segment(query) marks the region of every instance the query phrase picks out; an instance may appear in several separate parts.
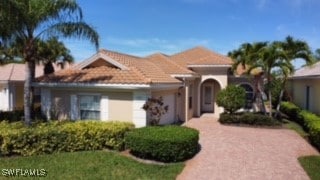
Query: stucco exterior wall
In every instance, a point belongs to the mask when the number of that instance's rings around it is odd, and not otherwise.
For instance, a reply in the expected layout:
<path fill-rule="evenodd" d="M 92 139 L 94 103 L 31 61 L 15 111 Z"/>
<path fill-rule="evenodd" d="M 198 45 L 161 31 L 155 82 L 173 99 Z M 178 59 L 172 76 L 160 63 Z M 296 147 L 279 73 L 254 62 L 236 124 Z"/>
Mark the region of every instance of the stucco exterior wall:
<path fill-rule="evenodd" d="M 78 95 L 90 95 L 90 94 L 94 95 L 107 96 L 108 98 L 108 112 L 109 120 L 114 120 L 121 121 L 132 122 L 133 116 L 133 97 L 132 92 L 121 92 L 97 90 L 70 90 L 72 89 L 67 90 L 65 89 L 61 90 L 57 89 L 53 89 L 51 92 L 51 99 L 52 103 L 51 107 L 54 112 L 56 110 L 55 117 L 59 119 L 70 119 L 71 104 L 70 100 L 70 96 L 75 94 Z"/>
<path fill-rule="evenodd" d="M 162 97 L 165 106 L 168 105 L 168 112 L 164 115 L 161 117 L 160 124 L 171 124 L 178 120 L 178 116 L 177 103 L 176 104 L 178 93 L 178 89 L 174 89 L 174 90 L 151 91 L 151 96 L 157 98 Z"/>
<path fill-rule="evenodd" d="M 308 86 L 310 87 L 309 110 L 314 113 L 319 114 L 320 114 L 320 79 L 294 79 L 296 80 L 291 80 L 291 82 L 289 87 L 291 87 L 291 91 L 290 91 L 292 94 L 293 102 L 299 106 L 300 107 L 305 109 L 306 107 L 306 87 Z"/>

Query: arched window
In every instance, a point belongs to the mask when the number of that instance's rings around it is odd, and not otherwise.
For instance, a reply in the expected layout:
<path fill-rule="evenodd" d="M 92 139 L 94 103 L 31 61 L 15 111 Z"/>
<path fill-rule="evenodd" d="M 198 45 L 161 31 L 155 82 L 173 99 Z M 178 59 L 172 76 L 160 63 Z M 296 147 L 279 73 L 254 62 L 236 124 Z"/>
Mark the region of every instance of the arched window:
<path fill-rule="evenodd" d="M 253 99 L 254 91 L 253 93 L 253 88 L 248 84 L 240 84 L 240 87 L 243 87 L 245 89 L 246 93 L 246 103 L 244 108 L 247 109 L 251 109 L 252 107 Z"/>

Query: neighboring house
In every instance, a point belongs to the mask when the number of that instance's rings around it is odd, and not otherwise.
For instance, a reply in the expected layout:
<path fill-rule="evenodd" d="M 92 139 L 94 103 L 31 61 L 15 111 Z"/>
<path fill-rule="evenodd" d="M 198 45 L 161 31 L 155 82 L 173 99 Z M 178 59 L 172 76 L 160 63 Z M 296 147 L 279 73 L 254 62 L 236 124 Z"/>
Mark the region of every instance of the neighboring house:
<path fill-rule="evenodd" d="M 11 63 L 9 64 L 1 65 L 0 68 L 0 101 L 1 99 L 0 106 L 0 111 L 10 111 L 20 109 L 24 108 L 23 107 L 24 88 L 25 74 L 26 76 L 25 69 L 25 64 Z M 37 65 L 36 68 L 35 76 L 38 77 L 44 74 L 44 69 L 43 65 Z M 40 92 L 37 88 L 35 91 L 35 96 L 36 98 L 40 96 Z M 54 67 L 57 70 L 61 70 L 55 64 Z"/>
<path fill-rule="evenodd" d="M 144 57 L 138 57 L 107 50 L 100 50 L 97 54 L 69 69 L 59 71 L 53 74 L 39 77 L 34 85 L 41 88 L 41 100 L 43 113 L 50 119 L 70 119 L 74 120 L 81 119 L 116 120 L 129 121 L 134 123 L 137 128 L 148 125 L 146 112 L 142 108 L 149 97 L 163 97 L 165 105 L 169 105 L 169 111 L 160 119 L 160 124 L 167 124 L 179 121 L 186 121 L 194 117 L 198 117 L 205 113 L 211 113 L 217 117 L 224 110 L 216 105 L 216 94 L 230 83 L 240 84 L 248 89 L 247 93 L 249 97 L 253 91 L 252 87 L 246 78 L 232 75 L 230 71 L 232 60 L 225 56 L 216 53 L 202 47 L 197 47 L 171 56 L 159 53 Z"/>
<path fill-rule="evenodd" d="M 288 87 L 292 96 L 292 99 L 295 104 L 302 108 L 310 111 L 317 114 L 320 114 L 320 62 L 317 63 L 311 66 L 306 66 L 299 69 L 290 77 L 289 81 L 289 85 Z"/>

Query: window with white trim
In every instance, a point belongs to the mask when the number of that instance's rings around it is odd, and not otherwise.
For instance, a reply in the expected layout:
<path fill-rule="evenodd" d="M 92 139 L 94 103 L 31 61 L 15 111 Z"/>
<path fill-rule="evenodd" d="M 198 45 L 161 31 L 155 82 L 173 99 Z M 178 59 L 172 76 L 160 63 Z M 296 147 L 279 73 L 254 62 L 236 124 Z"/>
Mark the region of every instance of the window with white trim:
<path fill-rule="evenodd" d="M 100 118 L 100 96 L 98 95 L 80 95 L 79 97 L 79 101 L 80 119 L 83 120 L 89 119 L 92 120 L 99 120 Z"/>

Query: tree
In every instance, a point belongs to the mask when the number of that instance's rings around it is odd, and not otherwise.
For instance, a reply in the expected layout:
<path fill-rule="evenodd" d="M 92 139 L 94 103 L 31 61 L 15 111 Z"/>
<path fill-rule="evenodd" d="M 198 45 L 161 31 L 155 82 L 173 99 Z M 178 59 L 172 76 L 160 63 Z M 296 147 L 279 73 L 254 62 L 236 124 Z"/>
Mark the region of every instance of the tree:
<path fill-rule="evenodd" d="M 297 40 L 290 36 L 287 36 L 285 40 L 281 42 L 277 42 L 282 49 L 282 50 L 285 54 L 287 58 L 288 63 L 292 65 L 290 66 L 280 66 L 280 68 L 282 75 L 282 86 L 279 98 L 279 101 L 276 109 L 278 114 L 280 111 L 280 106 L 286 86 L 287 80 L 290 74 L 294 73 L 294 67 L 293 69 L 292 61 L 296 60 L 297 59 L 301 59 L 305 61 L 306 65 L 310 65 L 314 63 L 314 59 L 318 56 L 313 57 L 309 46 L 306 42 L 301 40 Z M 320 50 L 316 51 L 317 56 L 317 52 L 320 54 Z"/>
<path fill-rule="evenodd" d="M 69 63 L 73 62 L 73 58 L 71 54 L 69 49 L 65 47 L 66 46 L 55 37 L 53 37 L 45 41 L 39 41 L 38 44 L 38 49 L 36 54 L 36 58 L 38 62 L 40 62 L 44 64 L 44 74 L 49 74 L 54 72 L 54 68 L 52 63 L 56 63 L 60 64 L 63 68 L 65 63 Z"/>
<path fill-rule="evenodd" d="M 303 41 L 293 39 L 293 38 L 289 36 L 283 41 L 275 41 L 271 43 L 261 42 L 251 44 L 249 43 L 245 43 L 240 46 L 240 48 L 229 53 L 229 55 L 234 61 L 233 69 L 235 70 L 238 65 L 241 64 L 246 67 L 248 73 L 253 74 L 255 78 L 262 82 L 265 77 L 267 81 L 267 86 L 271 86 L 273 80 L 272 76 L 272 72 L 277 69 L 281 72 L 283 80 L 282 90 L 279 99 L 281 101 L 285 87 L 287 79 L 290 74 L 294 72 L 294 68 L 292 64 L 292 61 L 299 58 L 305 60 L 309 65 L 313 62 L 310 49 L 307 43 Z M 267 89 L 270 105 L 272 104 L 272 92 L 270 87 Z M 261 83 L 255 83 L 256 88 L 260 89 L 259 84 Z M 272 105 L 268 115 L 272 116 Z M 260 97 L 261 90 L 256 91 Z M 258 73 L 251 73 L 259 69 Z"/>
<path fill-rule="evenodd" d="M 232 85 L 228 85 L 226 88 L 218 92 L 217 97 L 217 104 L 225 109 L 225 111 L 226 111 L 231 114 L 235 112 L 244 106 L 246 102 L 246 94 L 245 89 L 239 86 Z"/>
<path fill-rule="evenodd" d="M 85 38 L 87 39 L 98 48 L 99 42 L 99 36 L 94 29 L 83 21 L 82 10 L 75 0 L 8 0 L 0 2 L 0 19 L 1 47 L 5 48 L 8 43 L 17 42 L 22 46 L 20 52 L 26 64 L 26 74 L 24 88 L 24 116 L 26 125 L 31 125 L 31 113 L 32 91 L 31 84 L 34 80 L 35 74 L 36 53 L 38 48 L 38 43 L 40 40 L 44 41 L 53 37 L 72 37 Z"/>
<path fill-rule="evenodd" d="M 245 69 L 247 75 L 252 75 L 253 77 L 254 89 L 255 93 L 254 94 L 253 101 L 257 106 L 259 111 L 266 112 L 265 107 L 263 100 L 263 85 L 264 73 L 262 69 L 261 68 L 262 64 L 260 60 L 261 55 L 260 54 L 264 47 L 266 47 L 268 43 L 266 42 L 258 42 L 254 43 L 243 43 L 239 48 L 228 53 L 228 56 L 231 57 L 234 62 L 233 67 L 232 65 L 232 70 L 235 71 L 237 70 L 238 66 L 242 66 L 243 69 Z"/>

